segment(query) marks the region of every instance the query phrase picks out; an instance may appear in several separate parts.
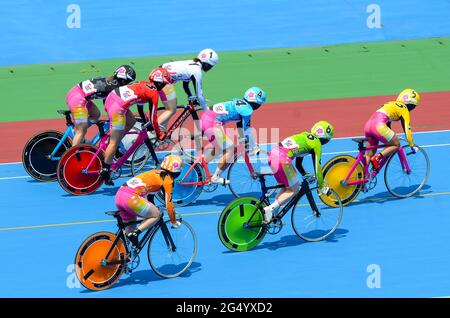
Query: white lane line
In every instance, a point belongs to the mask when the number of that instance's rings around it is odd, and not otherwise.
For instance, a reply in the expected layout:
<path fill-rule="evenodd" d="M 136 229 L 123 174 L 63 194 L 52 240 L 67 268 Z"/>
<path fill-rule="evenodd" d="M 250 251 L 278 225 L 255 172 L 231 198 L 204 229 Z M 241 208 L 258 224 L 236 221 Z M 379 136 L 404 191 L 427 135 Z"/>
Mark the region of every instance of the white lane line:
<path fill-rule="evenodd" d="M 0 180 L 6 180 L 17 179 L 32 178 L 29 176 L 14 176 L 12 177 L 0 177 Z"/>
<path fill-rule="evenodd" d="M 22 164 L 22 162 L 10 162 L 6 163 L 0 163 L 0 167 L 2 165 L 11 165 L 18 164 Z"/>

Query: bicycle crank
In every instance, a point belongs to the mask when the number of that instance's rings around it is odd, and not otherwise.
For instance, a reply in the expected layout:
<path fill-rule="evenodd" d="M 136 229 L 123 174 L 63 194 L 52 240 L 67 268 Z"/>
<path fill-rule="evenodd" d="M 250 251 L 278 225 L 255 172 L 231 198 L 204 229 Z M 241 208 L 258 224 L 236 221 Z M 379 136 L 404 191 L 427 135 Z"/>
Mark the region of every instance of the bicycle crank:
<path fill-rule="evenodd" d="M 111 171 L 111 179 L 114 180 L 115 180 L 121 177 L 122 173 L 122 167 L 119 168 Z"/>
<path fill-rule="evenodd" d="M 218 184 L 212 183 L 208 183 L 210 184 L 206 184 L 203 186 L 203 190 L 208 193 L 213 192 L 218 188 Z"/>
<path fill-rule="evenodd" d="M 277 234 L 282 230 L 284 223 L 279 219 L 274 218 L 271 223 L 270 222 L 267 226 L 267 233 L 271 235 L 273 235 Z"/>

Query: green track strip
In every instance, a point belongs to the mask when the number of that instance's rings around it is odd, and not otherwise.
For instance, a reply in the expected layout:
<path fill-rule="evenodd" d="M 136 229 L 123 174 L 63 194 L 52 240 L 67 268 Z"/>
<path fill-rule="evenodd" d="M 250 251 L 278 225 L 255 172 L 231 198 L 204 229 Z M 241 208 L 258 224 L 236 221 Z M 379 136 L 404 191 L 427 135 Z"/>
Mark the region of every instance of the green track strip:
<path fill-rule="evenodd" d="M 447 38 L 350 44 L 321 47 L 291 48 L 247 51 L 220 52 L 220 64 L 204 77 L 204 89 L 206 97 L 213 103 L 241 95 L 249 86 L 258 85 L 268 92 L 268 102 L 279 102 L 333 98 L 356 97 L 395 94 L 405 87 L 412 87 L 421 92 L 450 91 L 450 37 Z M 65 108 L 65 94 L 77 82 L 90 77 L 110 74 L 116 66 L 122 63 L 132 64 L 136 69 L 139 79 L 144 79 L 152 68 L 166 61 L 190 58 L 194 55 L 175 55 L 167 56 L 119 59 L 65 63 L 0 67 L 0 84 L 3 102 L 0 122 L 53 118 L 57 117 L 55 109 Z M 185 101 L 180 83 L 176 85 L 180 103 Z"/>

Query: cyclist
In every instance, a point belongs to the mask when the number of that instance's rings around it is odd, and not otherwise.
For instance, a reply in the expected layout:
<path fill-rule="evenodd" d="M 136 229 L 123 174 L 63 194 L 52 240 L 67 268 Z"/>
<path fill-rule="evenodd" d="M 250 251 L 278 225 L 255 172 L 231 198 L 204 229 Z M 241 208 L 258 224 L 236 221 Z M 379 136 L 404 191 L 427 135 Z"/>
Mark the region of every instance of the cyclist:
<path fill-rule="evenodd" d="M 71 112 L 74 119 L 76 133 L 73 140 L 73 147 L 83 142 L 87 131 L 89 122 L 93 123 L 97 122 L 100 116 L 100 111 L 93 101 L 95 99 L 101 99 L 104 101 L 111 91 L 121 86 L 126 85 L 135 80 L 136 76 L 135 70 L 130 65 L 122 65 L 114 71 L 114 75 L 107 77 L 102 77 L 92 78 L 81 82 L 74 86 L 68 93 L 66 98 L 66 102 Z"/>
<path fill-rule="evenodd" d="M 140 174 L 125 182 L 119 189 L 116 195 L 116 206 L 121 212 L 122 219 L 126 222 L 135 221 L 138 217 L 146 219 L 136 228 L 130 225 L 126 230 L 127 236 L 135 247 L 138 245 L 138 240 L 139 234 L 156 223 L 161 216 L 159 209 L 155 206 L 153 201 L 154 195 L 160 191 L 164 192 L 166 206 L 171 222 L 175 228 L 179 227 L 180 222 L 176 220 L 175 215 L 174 203 L 172 201 L 172 193 L 174 181 L 179 175 L 182 169 L 183 163 L 181 159 L 178 155 L 167 155 L 161 163 L 161 170 L 151 170 Z"/>
<path fill-rule="evenodd" d="M 212 177 L 211 182 L 224 185 L 228 184 L 230 180 L 225 180 L 221 175 L 233 161 L 234 157 L 234 145 L 232 137 L 228 136 L 224 129 L 223 125 L 229 122 L 236 122 L 241 141 L 244 137 L 250 147 L 255 154 L 259 152 L 259 148 L 254 139 L 251 124 L 251 119 L 252 113 L 260 107 L 266 100 L 266 93 L 258 87 L 251 87 L 245 93 L 242 99 L 235 98 L 235 99 L 221 103 L 215 104 L 209 109 L 205 110 L 201 118 L 201 125 L 202 131 L 208 138 L 214 147 L 212 153 L 213 154 L 207 161 L 211 160 L 222 150 L 223 155 L 219 162 L 217 169 Z"/>
<path fill-rule="evenodd" d="M 191 60 L 170 62 L 160 65 L 170 73 L 172 83 L 182 81 L 184 90 L 188 97 L 189 101 L 191 101 L 202 106 L 204 111 L 207 107 L 206 101 L 203 94 L 202 85 L 202 71 L 207 72 L 217 64 L 219 59 L 218 55 L 213 49 L 204 49 L 199 53 L 197 57 Z M 161 129 L 165 129 L 170 119 L 176 112 L 177 100 L 175 90 L 173 85 L 169 84 L 160 93 L 160 97 L 165 107 L 166 111 L 159 116 L 158 121 Z M 189 87 L 189 82 L 193 83 L 195 95 L 193 95 Z"/>
<path fill-rule="evenodd" d="M 110 168 L 119 143 L 123 137 L 135 124 L 135 119 L 132 113 L 128 111 L 130 106 L 137 104 L 140 116 L 145 125 L 146 119 L 143 109 L 146 102 L 148 102 L 150 115 L 152 122 L 156 121 L 156 116 L 158 101 L 158 92 L 162 90 L 166 84 L 170 82 L 170 75 L 164 68 L 156 68 L 149 74 L 149 81 L 141 81 L 114 89 L 108 96 L 105 103 L 105 110 L 107 111 L 111 126 L 109 142 L 105 154 L 104 165 L 100 174 L 107 185 L 113 185 L 110 174 Z"/>
<path fill-rule="evenodd" d="M 297 173 L 292 164 L 292 159 L 296 158 L 295 166 L 302 176 L 308 178 L 313 176 L 306 172 L 302 165 L 304 155 L 311 154 L 315 171 L 316 180 L 321 194 L 328 194 L 330 190 L 325 184 L 323 178 L 321 165 L 322 147 L 331 140 L 334 134 L 334 128 L 328 121 L 320 121 L 315 123 L 310 132 L 303 132 L 289 137 L 285 139 L 272 149 L 269 155 L 269 164 L 273 172 L 278 183 L 286 186 L 277 195 L 274 203 L 264 208 L 265 214 L 265 223 L 268 224 L 272 219 L 273 214 L 277 212 L 280 207 L 299 191 L 299 181 Z"/>
<path fill-rule="evenodd" d="M 368 139 L 367 146 L 378 145 L 379 141 L 387 145 L 380 153 L 374 155 L 376 150 L 368 150 L 365 155 L 367 164 L 372 163 L 373 169 L 377 171 L 380 167 L 382 158 L 389 158 L 390 155 L 397 150 L 400 145 L 399 138 L 391 128 L 391 122 L 400 120 L 408 141 L 409 145 L 414 153 L 418 150 L 414 145 L 410 123 L 410 113 L 420 103 L 420 96 L 418 92 L 412 89 L 405 89 L 400 93 L 395 101 L 391 101 L 385 104 L 374 113 L 366 123 L 364 128 L 365 136 Z"/>

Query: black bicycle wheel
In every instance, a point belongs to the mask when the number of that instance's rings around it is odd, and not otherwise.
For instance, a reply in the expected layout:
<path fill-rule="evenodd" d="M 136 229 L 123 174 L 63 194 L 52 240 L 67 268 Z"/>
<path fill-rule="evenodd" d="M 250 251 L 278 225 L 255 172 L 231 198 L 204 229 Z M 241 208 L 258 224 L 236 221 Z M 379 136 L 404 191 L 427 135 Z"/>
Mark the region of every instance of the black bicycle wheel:
<path fill-rule="evenodd" d="M 26 144 L 22 153 L 22 160 L 25 171 L 33 178 L 40 181 L 54 181 L 57 177 L 57 170 L 58 160 L 54 159 L 60 158 L 64 152 L 72 146 L 71 140 L 68 137 L 59 148 L 55 154 L 53 160 L 50 156 L 62 138 L 64 134 L 58 131 L 49 130 L 49 131 L 40 132 L 32 137 Z"/>

